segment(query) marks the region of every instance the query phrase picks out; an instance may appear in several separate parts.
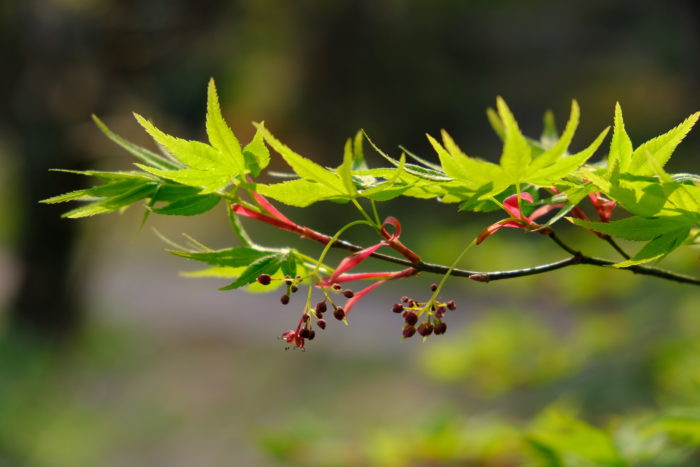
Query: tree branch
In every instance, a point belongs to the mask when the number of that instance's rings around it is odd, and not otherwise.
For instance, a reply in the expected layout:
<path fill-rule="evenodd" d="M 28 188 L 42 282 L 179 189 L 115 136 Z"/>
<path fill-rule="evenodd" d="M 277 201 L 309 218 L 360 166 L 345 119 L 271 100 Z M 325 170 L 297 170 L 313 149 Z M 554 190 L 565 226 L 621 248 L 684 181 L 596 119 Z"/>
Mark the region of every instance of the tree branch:
<path fill-rule="evenodd" d="M 475 281 L 484 282 L 522 277 L 539 274 L 579 264 L 584 264 L 601 267 L 611 267 L 617 262 L 605 259 L 587 256 L 571 247 L 564 242 L 552 231 L 548 235 L 554 242 L 571 255 L 571 257 L 555 262 L 522 269 L 486 272 L 465 270 L 456 268 L 452 270 L 451 275 L 458 277 L 467 277 Z M 693 277 L 654 267 L 641 265 L 636 265 L 618 269 L 631 271 L 636 274 L 647 275 L 686 284 L 700 285 L 700 278 Z M 414 264 L 407 260 L 382 253 L 374 252 L 370 256 L 383 261 L 413 268 L 419 271 L 445 275 L 449 271 L 449 267 L 437 264 L 422 262 Z M 363 247 L 344 240 L 337 240 L 332 247 L 355 252 L 360 251 Z"/>

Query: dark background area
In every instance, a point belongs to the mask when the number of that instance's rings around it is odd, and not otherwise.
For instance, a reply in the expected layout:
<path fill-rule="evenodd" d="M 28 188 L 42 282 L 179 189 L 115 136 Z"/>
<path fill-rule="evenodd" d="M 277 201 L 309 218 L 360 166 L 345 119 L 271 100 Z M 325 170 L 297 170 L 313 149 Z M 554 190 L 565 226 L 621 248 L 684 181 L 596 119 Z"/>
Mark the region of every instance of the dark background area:
<path fill-rule="evenodd" d="M 138 330 L 142 319 L 150 323 L 141 333 L 198 328 L 185 313 L 166 316 L 150 310 L 172 308 L 178 298 L 162 298 L 176 289 L 190 290 L 197 310 L 208 307 L 206 288 L 217 294 L 212 283 L 194 286 L 176 275 L 182 264 L 165 257 L 156 268 L 147 263 L 143 251 L 163 249 L 148 229 L 138 233 L 138 215 L 72 222 L 61 218 L 65 205 L 40 205 L 37 201 L 91 183 L 78 176 L 49 172 L 51 168 L 128 170 L 129 158 L 99 134 L 89 117 L 96 113 L 123 136 L 145 145 L 151 144 L 130 116 L 132 111 L 148 116 L 169 133 L 203 139 L 206 82 L 215 77 L 227 119 L 243 141 L 253 134 L 252 121 L 263 121 L 283 141 L 302 154 L 331 165 L 340 159 L 344 140 L 363 127 L 382 148 L 395 155 L 400 144 L 422 155 L 432 155 L 423 133 L 447 129 L 467 153 L 496 161 L 501 147 L 483 114 L 499 94 L 507 100 L 527 135 L 539 135 L 543 111 L 553 109 L 562 125 L 572 98 L 582 106 L 582 122 L 573 148 L 581 147 L 612 121 L 614 103 L 620 100 L 634 145 L 667 130 L 700 107 L 700 4 L 694 0 L 658 2 L 634 0 L 565 2 L 500 0 L 488 1 L 305 1 L 28 0 L 4 2 L 0 9 L 0 309 L 6 341 L 0 364 L 19 368 L 16 336 L 69 350 L 85 343 L 104 320 Z M 420 230 L 435 210 L 429 203 L 398 202 L 394 215 L 405 219 L 408 238 L 418 242 L 430 233 Z M 193 228 L 185 222 L 155 221 L 158 228 L 199 233 L 222 247 L 231 243 L 223 222 L 210 218 Z M 670 164 L 670 171 L 698 172 L 699 134 L 691 133 Z M 21 465 L 22 459 L 37 459 L 7 439 L 0 436 L 0 465 Z M 430 219 L 431 226 L 453 233 L 472 221 L 446 207 L 444 216 Z M 330 230 L 343 221 L 343 210 L 321 206 L 318 225 Z M 279 323 L 255 323 L 253 327 L 274 336 Z M 173 283 L 166 289 L 145 286 L 155 276 Z M 17 461 L 3 464 L 4 447 Z M 253 308 L 258 298 L 239 298 Z M 347 336 L 347 346 L 366 345 Z M 216 314 L 208 331 L 221 326 Z M 213 308 L 225 299 L 212 298 Z M 275 347 L 271 339 L 260 345 Z"/>

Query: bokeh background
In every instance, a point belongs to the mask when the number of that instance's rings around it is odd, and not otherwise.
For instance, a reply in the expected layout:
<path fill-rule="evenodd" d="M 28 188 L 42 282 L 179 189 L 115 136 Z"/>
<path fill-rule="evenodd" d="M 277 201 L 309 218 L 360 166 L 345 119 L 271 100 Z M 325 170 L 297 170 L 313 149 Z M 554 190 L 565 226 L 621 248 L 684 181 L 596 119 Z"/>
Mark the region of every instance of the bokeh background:
<path fill-rule="evenodd" d="M 448 334 L 425 342 L 399 340 L 400 320 L 388 310 L 401 295 L 427 293 L 431 279 L 423 277 L 383 287 L 353 313 L 350 327 L 330 326 L 305 352 L 285 351 L 277 336 L 297 320 L 298 309 L 280 307 L 277 296 L 218 291 L 221 281 L 181 277 L 197 266 L 167 254 L 154 229 L 175 240 L 183 231 L 217 249 L 236 244 L 221 210 L 193 220 L 151 217 L 142 229 L 139 209 L 78 222 L 59 218 L 66 207 L 41 205 L 37 201 L 93 182 L 83 177 L 47 171 L 51 168 L 127 170 L 129 156 L 105 139 L 89 120 L 93 112 L 128 139 L 152 146 L 131 116 L 132 110 L 147 116 L 171 134 L 203 139 L 206 82 L 216 78 L 225 115 L 242 141 L 253 135 L 252 121 L 262 121 L 296 151 L 331 165 L 339 160 L 344 140 L 362 127 L 388 152 L 398 155 L 398 144 L 430 156 L 424 133 L 447 129 L 467 153 L 495 161 L 501 149 L 483 114 L 499 94 L 506 97 L 527 135 L 538 136 L 544 111 L 552 108 L 562 124 L 572 98 L 578 99 L 584 116 L 574 146 L 581 147 L 611 122 L 614 103 L 620 101 L 635 145 L 668 129 L 700 107 L 700 4 L 695 0 L 534 1 L 206 0 L 12 0 L 0 4 L 0 313 L 0 466 L 20 466 L 495 465 L 694 465 L 700 462 L 700 294 L 695 288 L 613 271 L 582 267 L 529 278 L 485 284 L 452 280 L 445 295 L 458 300 L 459 312 L 450 317 Z M 492 217 L 467 216 L 451 207 L 413 200 L 384 205 L 381 212 L 401 219 L 406 242 L 431 261 L 448 262 Z M 501 231 L 463 261 L 466 267 L 489 270 L 538 264 L 561 257 L 547 243 L 517 231 Z M 346 221 L 351 209 L 335 205 L 288 211 L 294 218 L 331 233 Z M 669 170 L 699 173 L 700 132 L 694 131 L 679 148 Z M 664 266 L 699 274 L 697 250 L 686 249 L 665 259 Z M 262 227 L 253 231 L 269 244 L 316 247 Z M 564 228 L 562 233 L 591 253 L 612 256 L 603 244 Z"/>

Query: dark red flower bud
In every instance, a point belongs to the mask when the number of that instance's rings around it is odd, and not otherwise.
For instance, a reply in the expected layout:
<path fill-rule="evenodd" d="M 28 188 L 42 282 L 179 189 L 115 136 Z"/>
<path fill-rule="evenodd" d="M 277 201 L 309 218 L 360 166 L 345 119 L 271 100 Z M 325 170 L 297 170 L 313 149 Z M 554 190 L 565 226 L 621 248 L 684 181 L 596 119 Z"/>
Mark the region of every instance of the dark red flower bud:
<path fill-rule="evenodd" d="M 257 277 L 257 280 L 260 284 L 265 285 L 269 285 L 271 281 L 271 276 L 268 274 L 262 274 Z"/>
<path fill-rule="evenodd" d="M 309 338 L 310 333 L 311 331 L 307 328 L 302 328 L 299 332 L 299 337 L 304 338 Z"/>
<path fill-rule="evenodd" d="M 354 296 L 354 292 L 352 290 L 348 289 L 347 289 L 343 291 L 343 295 L 348 299 L 353 297 Z"/>
<path fill-rule="evenodd" d="M 439 322 L 436 326 L 435 324 L 434 333 L 437 335 L 441 335 L 445 333 L 447 328 L 447 326 L 445 322 Z"/>
<path fill-rule="evenodd" d="M 283 305 L 287 305 L 289 303 L 290 299 L 291 298 L 287 295 L 285 294 L 280 297 L 280 301 Z"/>
<path fill-rule="evenodd" d="M 326 328 L 326 321 L 323 319 L 318 319 L 317 324 L 321 330 Z"/>
<path fill-rule="evenodd" d="M 402 304 L 396 303 L 398 304 L 394 304 L 392 308 L 392 312 L 397 313 L 401 313 L 404 309 Z"/>
<path fill-rule="evenodd" d="M 418 326 L 417 331 L 421 336 L 425 337 L 430 335 L 433 331 L 433 325 L 427 322 L 423 322 Z"/>
<path fill-rule="evenodd" d="M 315 331 L 313 330 L 309 330 L 308 340 L 309 338 L 309 340 L 313 340 L 315 336 Z"/>
<path fill-rule="evenodd" d="M 292 285 L 290 288 L 291 293 L 296 293 L 298 290 L 298 286 L 296 285 Z"/>
<path fill-rule="evenodd" d="M 288 276 L 285 276 L 285 281 L 286 285 L 291 285 L 293 282 L 290 276 L 286 275 Z"/>
<path fill-rule="evenodd" d="M 408 298 L 410 297 L 404 296 L 400 299 L 404 302 L 408 303 L 410 299 Z"/>
<path fill-rule="evenodd" d="M 337 291 L 341 290 L 342 288 L 343 287 L 339 284 L 336 283 L 332 285 L 332 288 Z"/>
<path fill-rule="evenodd" d="M 435 292 L 436 291 L 438 286 L 436 285 L 438 284 L 433 283 L 431 286 L 431 291 Z"/>
<path fill-rule="evenodd" d="M 413 326 L 408 325 L 404 327 L 402 333 L 404 338 L 408 338 L 412 337 L 415 333 L 417 329 Z"/>
<path fill-rule="evenodd" d="M 319 314 L 326 312 L 327 308 L 325 301 L 321 301 L 316 304 L 316 313 Z"/>
<path fill-rule="evenodd" d="M 342 307 L 338 307 L 334 310 L 333 314 L 336 319 L 342 321 L 345 317 L 345 311 Z"/>
<path fill-rule="evenodd" d="M 443 305 L 442 305 L 437 308 L 437 313 L 444 314 L 446 311 L 446 307 Z"/>
<path fill-rule="evenodd" d="M 309 321 L 310 315 L 308 313 L 304 313 L 302 316 L 302 320 L 303 322 L 307 322 Z"/>
<path fill-rule="evenodd" d="M 447 304 L 447 308 L 450 310 L 456 310 L 457 307 L 455 302 L 454 300 L 450 300 Z"/>
<path fill-rule="evenodd" d="M 403 314 L 404 321 L 409 325 L 415 325 L 418 319 L 418 315 L 415 312 L 411 311 L 405 311 Z"/>

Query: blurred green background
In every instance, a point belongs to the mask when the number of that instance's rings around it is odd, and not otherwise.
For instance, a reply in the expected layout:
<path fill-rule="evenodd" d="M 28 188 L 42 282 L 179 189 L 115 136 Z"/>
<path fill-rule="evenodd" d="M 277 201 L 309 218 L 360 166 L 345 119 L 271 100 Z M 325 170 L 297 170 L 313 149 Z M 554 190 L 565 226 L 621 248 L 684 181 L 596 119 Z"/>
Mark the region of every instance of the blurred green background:
<path fill-rule="evenodd" d="M 343 1 L 13 0 L 0 4 L 0 293 L 0 466 L 237 466 L 296 465 L 686 466 L 700 463 L 700 292 L 692 287 L 585 266 L 529 278 L 485 284 L 453 280 L 444 295 L 459 302 L 446 335 L 426 342 L 399 340 L 400 324 L 389 308 L 404 294 L 427 294 L 431 278 L 420 277 L 381 287 L 354 311 L 349 327 L 331 326 L 304 352 L 285 352 L 276 337 L 298 320 L 298 308 L 278 306 L 278 296 L 216 291 L 218 280 L 186 279 L 177 274 L 195 267 L 166 253 L 153 228 L 174 239 L 183 231 L 216 248 L 235 244 L 222 211 L 196 220 L 152 217 L 142 230 L 138 211 L 79 221 L 59 219 L 64 206 L 39 205 L 37 201 L 90 183 L 78 176 L 47 172 L 51 168 L 129 169 L 128 156 L 104 138 L 89 120 L 93 112 L 128 139 L 151 145 L 131 117 L 132 110 L 147 116 L 171 134 L 203 139 L 206 82 L 215 77 L 226 116 L 243 141 L 252 135 L 251 121 L 262 121 L 297 152 L 332 165 L 340 159 L 344 139 L 362 127 L 392 155 L 399 143 L 422 155 L 431 154 L 423 133 L 447 129 L 467 153 L 494 160 L 501 149 L 483 114 L 499 94 L 506 97 L 527 135 L 539 135 L 543 111 L 551 108 L 562 120 L 573 97 L 581 103 L 583 120 L 574 145 L 576 150 L 611 122 L 614 102 L 620 101 L 635 145 L 668 129 L 700 107 L 700 4 L 694 0 L 534 1 Z M 469 218 L 450 207 L 412 200 L 382 206 L 382 215 L 395 215 L 403 222 L 405 242 L 433 262 L 448 262 L 492 217 Z M 543 238 L 508 229 L 491 238 L 464 260 L 464 267 L 488 270 L 529 266 L 561 258 Z M 335 205 L 288 211 L 293 218 L 330 232 L 346 221 L 351 209 Z M 670 171 L 699 172 L 700 132 L 691 133 L 670 163 Z M 698 275 L 698 250 L 684 249 L 668 257 L 663 266 Z M 603 243 L 564 227 L 563 235 L 589 253 L 613 256 Z M 314 246 L 262 227 L 254 232 L 269 243 Z"/>

